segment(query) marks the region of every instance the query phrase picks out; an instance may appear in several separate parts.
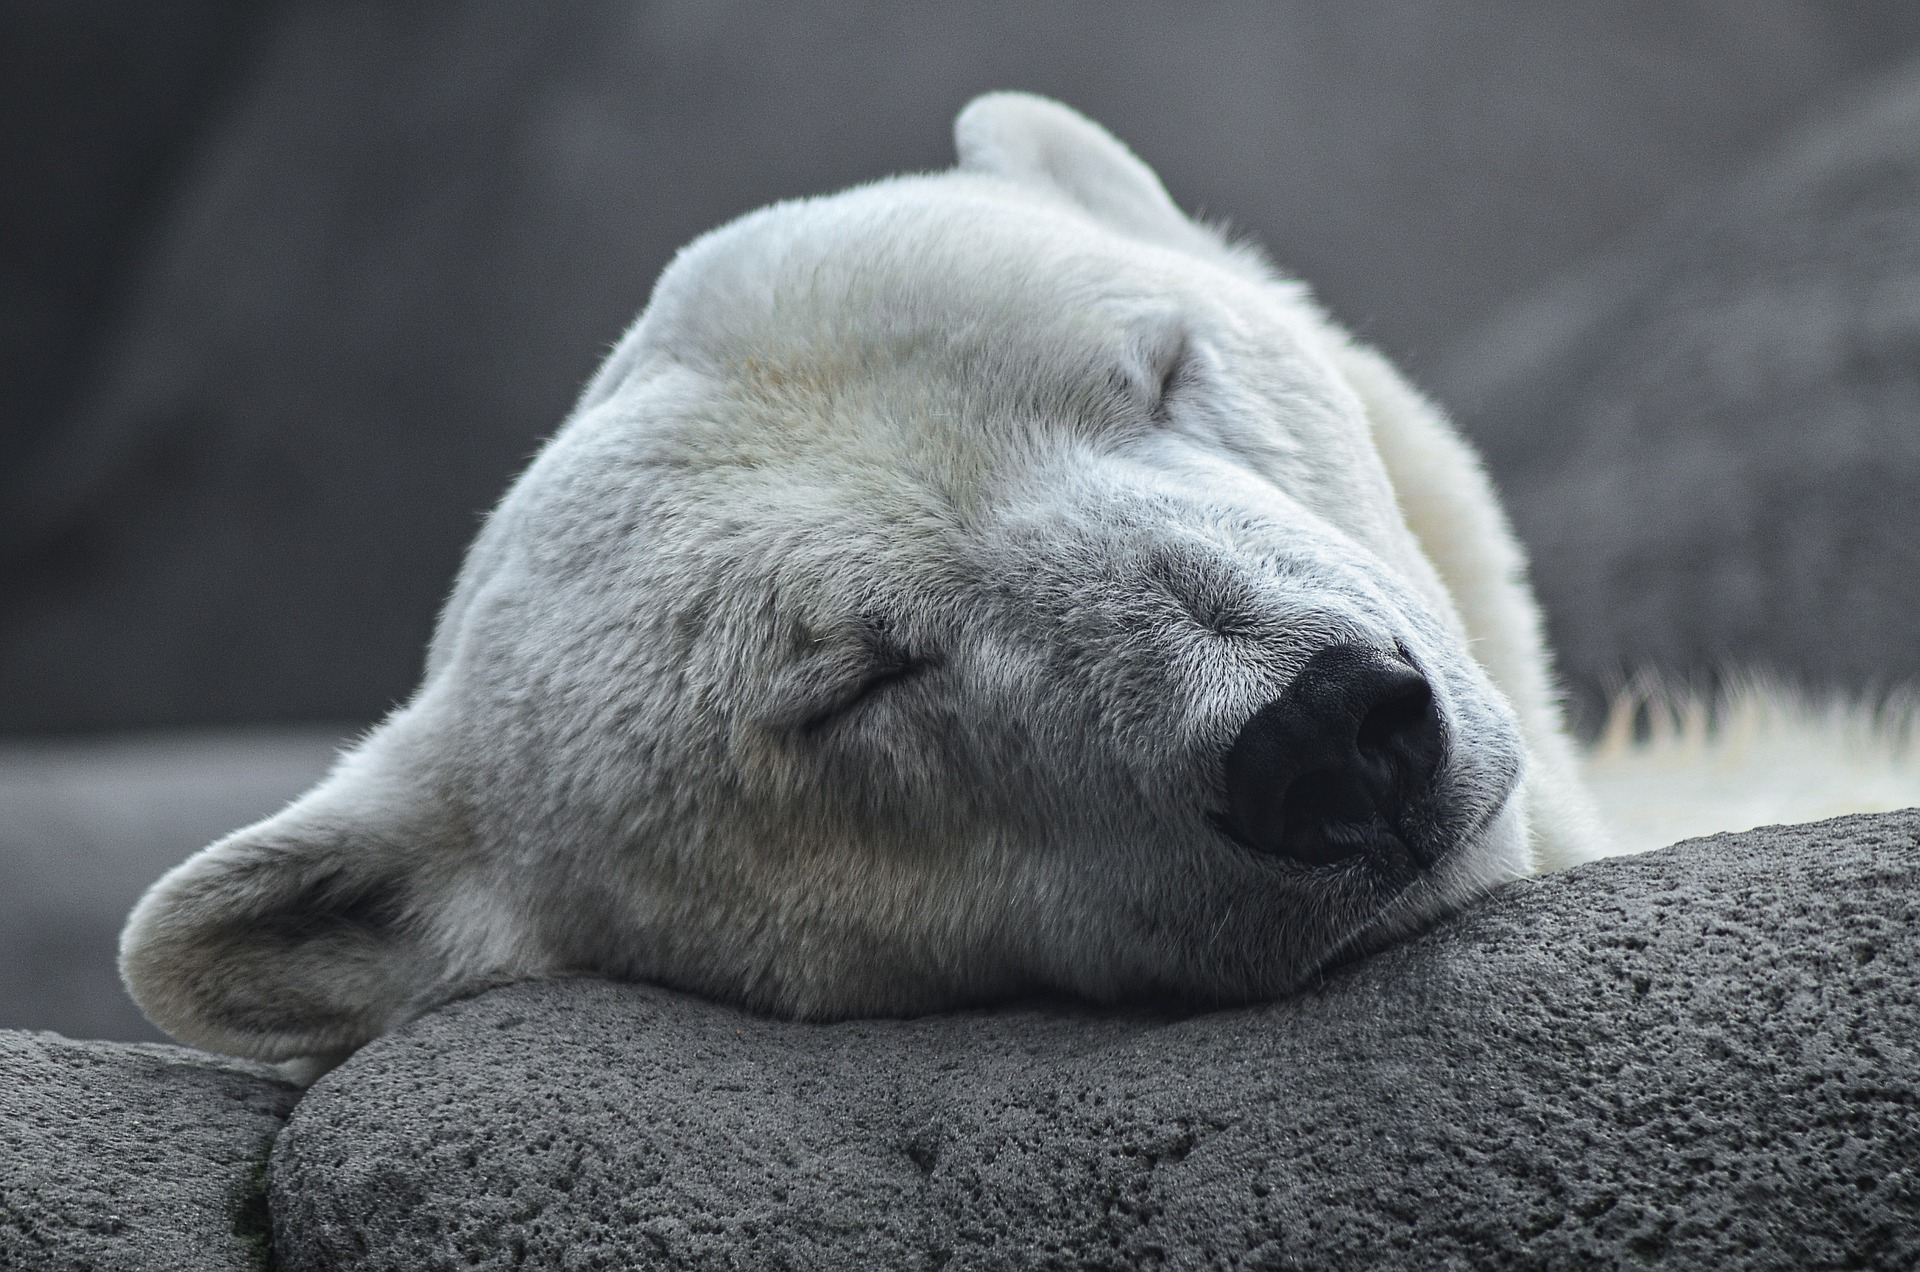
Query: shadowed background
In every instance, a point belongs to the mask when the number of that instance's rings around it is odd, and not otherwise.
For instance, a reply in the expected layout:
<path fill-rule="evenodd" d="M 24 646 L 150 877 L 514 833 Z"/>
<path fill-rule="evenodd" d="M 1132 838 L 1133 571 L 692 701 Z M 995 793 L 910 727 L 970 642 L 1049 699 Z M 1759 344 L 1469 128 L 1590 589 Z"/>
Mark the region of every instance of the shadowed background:
<path fill-rule="evenodd" d="M 205 840 L 268 811 L 319 775 L 335 743 L 409 694 L 434 615 L 479 518 L 549 432 L 678 245 L 763 202 L 950 162 L 949 121 L 973 93 L 1010 86 L 1056 95 L 1109 126 L 1161 172 L 1176 200 L 1244 231 L 1449 406 L 1486 450 L 1526 540 L 1575 702 L 1586 717 L 1610 684 L 1644 666 L 1681 679 L 1759 665 L 1813 687 L 1872 693 L 1920 674 L 1920 6 L 1898 1 L 1706 0 L 1542 6 L 1517 0 L 1147 4 L 563 3 L 64 3 L 0 2 L 0 669 L 0 1026 L 51 1027 L 86 1036 L 152 1037 L 111 978 L 112 935 L 141 887 Z"/>

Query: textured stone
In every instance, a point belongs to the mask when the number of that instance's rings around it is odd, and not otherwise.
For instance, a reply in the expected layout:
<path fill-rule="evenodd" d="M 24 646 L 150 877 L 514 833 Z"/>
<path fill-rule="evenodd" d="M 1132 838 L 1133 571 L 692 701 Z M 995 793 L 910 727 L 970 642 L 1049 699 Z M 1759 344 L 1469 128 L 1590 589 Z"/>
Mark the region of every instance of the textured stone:
<path fill-rule="evenodd" d="M 268 1267 L 270 1240 L 263 1185 L 268 1150 L 299 1093 L 265 1069 L 172 1046 L 77 1042 L 49 1033 L 0 1032 L 0 1267 L 13 1272 L 211 1272 Z"/>
<path fill-rule="evenodd" d="M 1181 1017 L 1048 1006 L 822 1026 L 767 1021 L 658 989 L 573 979 L 511 987 L 455 1004 L 373 1044 L 310 1091 L 275 1149 L 269 1189 L 283 1268 L 944 1267 L 1914 1267 L 1920 1243 L 1920 811 L 1709 839 L 1514 885 L 1437 930 L 1330 975 L 1317 990 L 1268 1006 Z"/>
<path fill-rule="evenodd" d="M 1688 199 L 1622 249 L 1518 307 L 1474 338 L 1438 377 L 1437 388 L 1483 448 L 1534 560 L 1534 579 L 1562 665 L 1590 708 L 1625 676 L 1645 668 L 1705 686 L 1724 668 L 1759 667 L 1807 684 L 1864 693 L 1920 678 L 1920 215 L 1920 61 L 1814 116 L 1739 178 Z"/>

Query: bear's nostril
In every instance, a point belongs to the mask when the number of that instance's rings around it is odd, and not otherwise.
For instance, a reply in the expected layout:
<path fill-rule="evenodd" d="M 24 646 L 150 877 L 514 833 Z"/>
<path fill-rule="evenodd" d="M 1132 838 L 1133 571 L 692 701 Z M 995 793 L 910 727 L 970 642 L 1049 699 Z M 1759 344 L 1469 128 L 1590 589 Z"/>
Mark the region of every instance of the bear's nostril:
<path fill-rule="evenodd" d="M 1255 850 L 1311 864 L 1326 864 L 1359 855 L 1404 854 L 1423 867 L 1433 864 L 1434 854 L 1424 834 L 1410 824 L 1409 812 L 1427 796 L 1444 754 L 1444 732 L 1429 682 L 1404 660 L 1363 646 L 1330 647 L 1315 654 L 1280 697 L 1259 710 L 1244 726 L 1227 754 L 1224 777 L 1229 807 L 1219 820 L 1230 834 Z"/>
<path fill-rule="evenodd" d="M 1356 743 L 1363 754 L 1387 754 L 1399 747 L 1424 745 L 1438 724 L 1433 711 L 1431 689 L 1423 679 L 1404 687 L 1391 690 L 1390 695 L 1370 708 L 1360 722 Z"/>

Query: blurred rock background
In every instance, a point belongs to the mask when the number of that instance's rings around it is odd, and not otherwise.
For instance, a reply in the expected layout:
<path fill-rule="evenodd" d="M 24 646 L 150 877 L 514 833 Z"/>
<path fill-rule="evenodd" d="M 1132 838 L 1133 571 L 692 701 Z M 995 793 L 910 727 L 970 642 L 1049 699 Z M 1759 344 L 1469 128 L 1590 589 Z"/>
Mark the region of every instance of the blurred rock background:
<path fill-rule="evenodd" d="M 112 977 L 113 934 L 145 883 L 209 838 L 272 809 L 320 774 L 337 741 L 407 696 L 438 604 L 479 518 L 550 430 L 678 245 L 763 202 L 948 162 L 951 115 L 978 90 L 1015 86 L 1058 96 L 1107 124 L 1161 172 L 1177 200 L 1246 232 L 1449 406 L 1486 450 L 1530 547 L 1566 675 L 1584 718 L 1611 684 L 1642 666 L 1705 683 L 1726 666 L 1772 668 L 1809 687 L 1873 693 L 1920 676 L 1920 7 L 1901 0 L 1624 0 L 1547 7 L 1515 0 L 1153 4 L 1129 0 L 1025 3 L 479 2 L 0 0 L 0 830 L 0 1026 L 152 1038 Z"/>

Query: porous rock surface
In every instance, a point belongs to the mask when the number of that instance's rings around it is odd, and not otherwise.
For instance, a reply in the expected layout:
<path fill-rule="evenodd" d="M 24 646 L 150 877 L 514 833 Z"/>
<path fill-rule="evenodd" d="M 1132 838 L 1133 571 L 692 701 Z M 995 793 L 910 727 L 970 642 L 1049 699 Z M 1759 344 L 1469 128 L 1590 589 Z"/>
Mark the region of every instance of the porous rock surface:
<path fill-rule="evenodd" d="M 822 1026 L 768 1021 L 662 990 L 583 979 L 518 985 L 452 1005 L 372 1045 L 311 1089 L 275 1149 L 269 1189 L 282 1268 L 661 1267 L 1913 1267 L 1920 1255 L 1920 823 L 1918 811 L 1713 838 L 1517 884 L 1433 932 L 1328 976 L 1317 989 L 1272 1005 L 1183 1017 L 1045 1006 Z"/>
<path fill-rule="evenodd" d="M 73 1041 L 55 1034 L 0 1031 L 0 1267 L 13 1272 L 212 1272 L 268 1267 L 271 1246 L 263 1183 L 268 1152 L 299 1092 L 264 1068 L 172 1046 Z"/>

